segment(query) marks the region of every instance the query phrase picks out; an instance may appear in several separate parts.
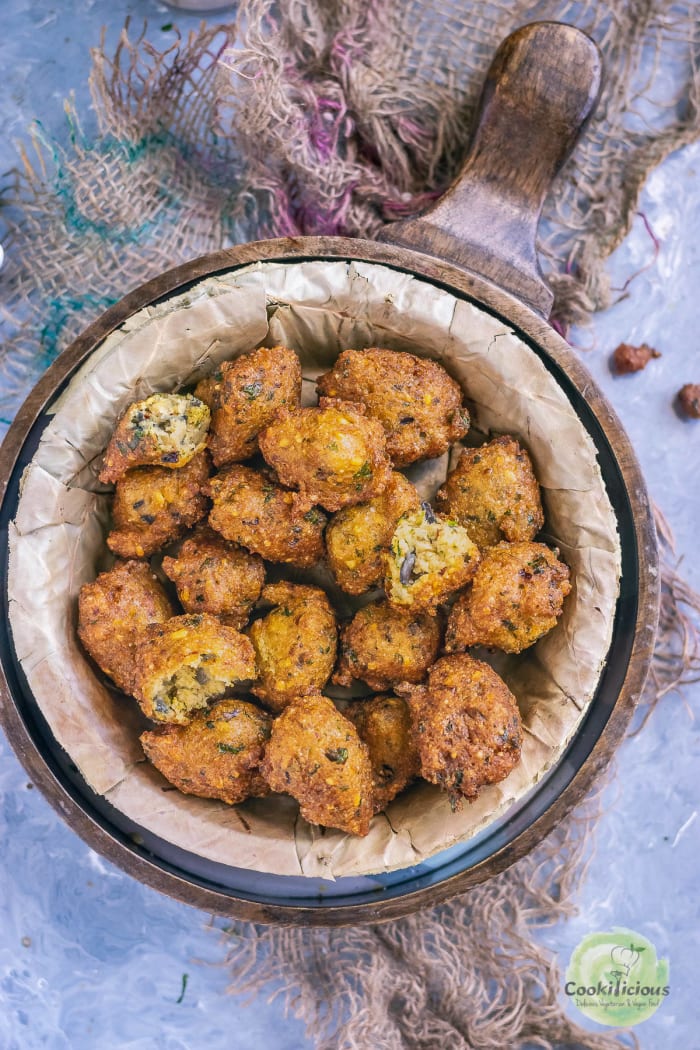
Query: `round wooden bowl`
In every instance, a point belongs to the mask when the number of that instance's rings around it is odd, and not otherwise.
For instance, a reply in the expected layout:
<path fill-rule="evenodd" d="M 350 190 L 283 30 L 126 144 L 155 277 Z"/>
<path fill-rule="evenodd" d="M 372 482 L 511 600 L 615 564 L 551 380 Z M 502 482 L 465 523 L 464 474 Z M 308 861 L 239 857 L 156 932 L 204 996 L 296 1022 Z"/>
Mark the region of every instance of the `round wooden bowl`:
<path fill-rule="evenodd" d="M 109 334 L 140 309 L 180 292 L 196 281 L 259 261 L 345 260 L 378 263 L 431 282 L 507 321 L 555 377 L 596 447 L 601 471 L 617 520 L 622 552 L 622 574 L 611 646 L 595 697 L 580 727 L 560 761 L 523 801 L 480 835 L 413 868 L 374 877 L 341 878 L 318 893 L 318 879 L 267 875 L 225 867 L 183 851 L 132 824 L 90 789 L 54 739 L 17 661 L 6 614 L 0 626 L 0 712 L 7 737 L 34 783 L 69 824 L 94 849 L 144 883 L 202 909 L 261 922 L 331 925 L 387 920 L 445 900 L 494 875 L 531 850 L 583 798 L 609 761 L 640 698 L 653 651 L 659 600 L 658 553 L 650 505 L 638 463 L 615 413 L 567 344 L 546 321 L 552 297 L 540 274 L 535 251 L 535 233 L 545 193 L 596 102 L 600 79 L 600 57 L 594 44 L 575 28 L 554 23 L 538 23 L 516 31 L 499 49 L 486 81 L 479 124 L 467 162 L 456 184 L 425 216 L 386 228 L 382 243 L 335 237 L 307 237 L 262 241 L 215 253 L 170 270 L 132 292 L 101 316 L 49 368 L 21 408 L 0 451 L 0 525 L 5 531 L 16 512 L 21 474 L 31 460 L 48 419 L 46 409 L 75 372 Z M 0 554 L 7 615 L 7 549 Z"/>

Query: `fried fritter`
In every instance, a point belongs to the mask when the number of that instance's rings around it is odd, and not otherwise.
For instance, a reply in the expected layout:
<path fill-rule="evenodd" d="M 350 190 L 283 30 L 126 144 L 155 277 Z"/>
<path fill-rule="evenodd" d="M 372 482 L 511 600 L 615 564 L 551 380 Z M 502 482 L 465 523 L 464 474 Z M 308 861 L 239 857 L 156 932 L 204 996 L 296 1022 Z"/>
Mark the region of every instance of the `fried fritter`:
<path fill-rule="evenodd" d="M 133 684 L 134 647 L 148 624 L 164 622 L 174 615 L 174 610 L 162 586 L 144 561 L 117 561 L 109 571 L 101 573 L 93 582 L 82 585 L 79 596 L 78 634 L 84 647 L 101 669 L 126 693 L 131 693 Z"/>
<path fill-rule="evenodd" d="M 380 583 L 383 571 L 382 553 L 388 549 L 399 518 L 406 512 L 419 506 L 420 498 L 414 486 L 401 473 L 393 472 L 383 492 L 367 502 L 348 507 L 340 511 L 331 518 L 325 534 L 329 565 L 339 586 L 349 594 L 359 594 Z"/>
<path fill-rule="evenodd" d="M 509 653 L 518 653 L 532 645 L 554 627 L 562 609 L 563 600 L 571 589 L 568 566 L 559 560 L 558 553 L 542 543 L 501 543 L 485 551 L 471 587 L 455 603 L 449 617 L 446 640 L 446 652 L 456 652 L 478 644 L 499 649 Z"/>
<path fill-rule="evenodd" d="M 189 614 L 171 618 L 166 623 L 149 625 L 135 648 L 135 696 L 145 714 L 155 721 L 186 725 L 198 709 L 205 707 L 211 699 L 219 698 L 233 685 L 255 677 L 256 671 L 253 647 L 247 638 L 232 628 L 221 624 L 209 614 Z"/>
<path fill-rule="evenodd" d="M 513 542 L 532 540 L 544 523 L 540 492 L 528 453 L 511 437 L 503 435 L 478 448 L 464 450 L 455 469 L 449 474 L 444 485 L 436 495 L 436 507 L 466 527 L 472 540 L 481 548 L 492 546 L 504 539 Z"/>
<path fill-rule="evenodd" d="M 271 423 L 281 409 L 296 409 L 300 403 L 302 378 L 299 360 L 294 351 L 282 346 L 270 348 L 262 347 L 236 359 L 222 364 L 220 370 L 221 378 L 215 395 L 216 405 L 213 412 L 209 443 L 214 463 L 217 467 L 249 458 L 258 450 L 258 433 Z"/>
<path fill-rule="evenodd" d="M 221 365 L 209 375 L 199 381 L 194 391 L 194 396 L 206 404 L 212 414 L 219 405 L 219 394 L 222 376 Z"/>
<path fill-rule="evenodd" d="M 469 414 L 462 404 L 462 390 L 439 363 L 417 357 L 409 353 L 377 348 L 362 350 L 347 350 L 340 354 L 332 370 L 319 378 L 317 385 L 319 394 L 363 404 L 369 416 L 380 421 L 386 433 L 387 449 L 394 466 L 404 466 L 422 459 L 439 457 L 452 443 L 464 437 L 469 428 Z"/>
<path fill-rule="evenodd" d="M 391 606 L 385 600 L 362 607 L 341 631 L 341 657 L 332 681 L 342 686 L 350 686 L 353 679 L 363 680 L 371 689 L 382 690 L 400 681 L 419 682 L 438 655 L 440 644 L 440 626 L 437 617 Z"/>
<path fill-rule="evenodd" d="M 176 585 L 179 600 L 186 612 L 206 612 L 216 616 L 226 625 L 239 629 L 247 623 L 253 606 L 260 596 L 265 580 L 265 571 L 262 559 L 257 555 L 228 541 L 206 526 L 201 526 L 180 545 L 176 557 L 165 557 L 162 564 L 163 571 Z"/>
<path fill-rule="evenodd" d="M 309 822 L 363 836 L 368 833 L 373 810 L 372 769 L 367 745 L 361 741 L 353 723 L 339 712 L 331 700 L 320 694 L 293 699 L 273 724 L 261 770 L 272 790 L 290 794 L 299 802 L 301 814 Z"/>
<path fill-rule="evenodd" d="M 172 469 L 181 468 L 205 447 L 210 420 L 210 412 L 208 406 L 192 395 L 170 394 L 156 394 L 130 405 L 120 418 L 105 453 L 99 479 L 105 483 L 117 481 L 126 471 L 139 466 L 156 465 Z"/>
<path fill-rule="evenodd" d="M 431 668 L 426 686 L 401 687 L 402 693 L 407 693 L 420 759 L 420 773 L 426 779 L 447 791 L 453 808 L 459 806 L 462 797 L 474 800 L 482 787 L 503 780 L 519 762 L 522 742 L 522 723 L 515 698 L 498 674 L 488 665 L 465 654 L 442 657 Z"/>
<path fill-rule="evenodd" d="M 373 776 L 374 813 L 378 813 L 420 773 L 420 760 L 414 736 L 408 704 L 404 698 L 386 695 L 351 703 L 343 713 L 355 724 L 361 740 L 368 746 Z"/>
<path fill-rule="evenodd" d="M 385 574 L 384 588 L 390 603 L 397 606 L 410 607 L 415 610 L 431 610 L 472 579 L 479 561 L 479 551 L 464 528 L 454 521 L 435 514 L 428 503 L 423 503 L 418 511 L 407 513 L 400 519 L 391 541 L 390 551 L 383 556 Z"/>
<path fill-rule="evenodd" d="M 259 772 L 266 742 L 270 735 L 271 717 L 252 704 L 236 698 L 228 698 L 215 703 L 208 710 L 196 712 L 188 726 L 168 725 L 143 733 L 140 739 L 146 756 L 168 781 L 185 794 L 218 799 L 230 804 L 236 804 L 251 796 L 260 797 L 269 794 L 269 788 Z"/>
<path fill-rule="evenodd" d="M 263 600 L 273 603 L 276 607 L 261 619 L 254 621 L 247 632 L 255 650 L 259 678 L 250 690 L 273 710 L 278 713 L 294 698 L 318 692 L 325 686 L 332 672 L 336 657 L 337 635 L 335 615 L 324 591 L 316 587 L 283 582 L 266 586 L 262 593 Z"/>
<path fill-rule="evenodd" d="M 277 472 L 283 484 L 300 490 L 312 502 L 332 511 L 368 500 L 383 492 L 392 473 L 386 453 L 384 433 L 380 424 L 366 416 L 362 406 L 338 400 L 321 399 L 318 407 L 304 408 L 284 416 L 261 432 L 259 439 L 260 449 L 265 459 Z"/>
<path fill-rule="evenodd" d="M 265 474 L 244 466 L 232 465 L 213 477 L 207 490 L 213 499 L 213 508 L 209 516 L 209 525 L 227 539 L 239 544 L 260 555 L 269 561 L 287 563 L 300 567 L 311 567 L 322 558 L 324 553 L 323 530 L 327 520 L 325 514 L 299 494 L 284 489 Z"/>
<path fill-rule="evenodd" d="M 124 558 L 147 557 L 183 535 L 186 529 L 197 523 L 206 514 L 208 502 L 203 490 L 208 480 L 210 466 L 208 454 L 204 451 L 199 453 L 183 467 L 176 469 L 160 467 L 141 467 L 128 471 L 117 481 L 112 511 L 114 528 L 107 537 L 107 544 L 113 552 Z"/>

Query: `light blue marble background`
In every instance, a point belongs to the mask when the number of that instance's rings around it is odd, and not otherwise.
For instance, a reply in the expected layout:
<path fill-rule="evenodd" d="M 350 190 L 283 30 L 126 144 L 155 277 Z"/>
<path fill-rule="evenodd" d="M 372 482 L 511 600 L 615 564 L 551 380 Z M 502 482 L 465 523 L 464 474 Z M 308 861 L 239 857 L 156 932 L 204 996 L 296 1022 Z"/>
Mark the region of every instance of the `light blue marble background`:
<path fill-rule="evenodd" d="M 209 928 L 209 916 L 156 894 L 104 862 L 78 839 L 30 784 L 4 739 L 0 737 L 0 1050 L 216 1050 L 220 1048 L 293 1050 L 310 1046 L 298 1021 L 284 1017 L 279 1003 L 259 1000 L 249 1007 L 228 994 L 221 942 Z M 617 776 L 606 793 L 607 811 L 597 831 L 597 854 L 578 893 L 579 915 L 542 935 L 564 966 L 583 933 L 616 925 L 632 927 L 653 941 L 659 954 L 670 957 L 672 993 L 654 1017 L 636 1029 L 644 1050 L 695 1050 L 699 1047 L 697 969 L 700 958 L 698 772 L 700 684 L 665 699 L 642 734 L 622 744 L 616 762 Z M 628 298 L 598 318 L 592 331 L 573 333 L 574 341 L 592 347 L 581 355 L 623 420 L 643 466 L 652 495 L 672 525 L 685 578 L 700 589 L 700 564 L 696 546 L 700 532 L 700 422 L 682 422 L 671 405 L 681 383 L 700 382 L 700 191 L 700 147 L 692 147 L 668 159 L 649 179 L 641 207 L 662 244 L 657 265 L 633 281 Z M 101 25 L 108 25 L 108 44 L 115 41 L 125 15 L 149 19 L 149 37 L 162 44 L 170 32 L 160 28 L 174 21 L 184 30 L 200 20 L 148 0 L 67 0 L 62 4 L 2 0 L 0 44 L 0 171 L 16 163 L 15 139 L 24 137 L 29 120 L 39 113 L 49 133 L 65 139 L 62 100 L 73 89 L 80 113 L 88 113 L 89 48 L 98 44 Z M 621 341 L 648 342 L 663 353 L 643 374 L 613 379 L 608 366 L 609 352 Z M 617 285 L 649 260 L 652 246 L 640 220 L 609 266 Z M 189 976 L 180 1004 L 183 974 Z M 575 1017 L 593 1031 L 598 1026 Z"/>

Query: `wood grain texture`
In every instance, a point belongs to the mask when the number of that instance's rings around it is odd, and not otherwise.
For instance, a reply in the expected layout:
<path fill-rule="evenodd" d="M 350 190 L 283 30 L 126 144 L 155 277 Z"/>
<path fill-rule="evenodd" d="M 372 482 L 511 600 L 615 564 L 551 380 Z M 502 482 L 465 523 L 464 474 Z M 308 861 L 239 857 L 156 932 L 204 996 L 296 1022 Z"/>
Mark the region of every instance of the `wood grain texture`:
<path fill-rule="evenodd" d="M 456 183 L 421 218 L 394 223 L 381 232 L 378 239 L 415 248 L 489 278 L 546 317 L 549 313 L 553 295 L 541 276 L 535 245 L 537 225 L 550 184 L 570 153 L 581 129 L 595 108 L 601 85 L 601 56 L 595 42 L 575 27 L 549 21 L 524 26 L 506 39 L 496 54 L 484 84 L 474 137 L 465 163 Z"/>

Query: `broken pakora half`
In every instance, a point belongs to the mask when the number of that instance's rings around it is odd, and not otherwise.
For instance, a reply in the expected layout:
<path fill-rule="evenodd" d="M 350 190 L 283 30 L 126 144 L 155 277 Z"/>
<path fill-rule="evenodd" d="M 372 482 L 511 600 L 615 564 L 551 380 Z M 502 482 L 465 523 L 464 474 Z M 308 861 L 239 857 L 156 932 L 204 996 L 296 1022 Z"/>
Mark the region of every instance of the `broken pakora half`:
<path fill-rule="evenodd" d="M 470 588 L 456 602 L 450 613 L 446 635 L 446 652 L 457 652 L 476 645 L 498 648 L 508 653 L 518 653 L 532 645 L 554 627 L 562 611 L 563 602 L 571 589 L 569 568 L 558 557 L 558 552 L 540 543 L 518 543 L 510 544 L 503 542 L 485 551 Z"/>
<path fill-rule="evenodd" d="M 357 595 L 380 583 L 383 571 L 382 554 L 388 549 L 399 518 L 406 512 L 419 506 L 420 498 L 416 489 L 401 473 L 393 472 L 384 491 L 369 501 L 345 508 L 334 515 L 327 526 L 325 536 L 329 565 L 339 586 L 349 594 Z"/>
<path fill-rule="evenodd" d="M 256 676 L 254 650 L 248 638 L 207 614 L 187 614 L 172 618 L 164 623 L 148 625 L 135 649 L 134 694 L 146 716 L 158 722 L 186 725 L 197 710 L 206 707 L 211 700 L 221 698 L 230 688 Z"/>
<path fill-rule="evenodd" d="M 99 480 L 106 483 L 115 482 L 129 470 L 139 466 L 159 466 L 172 469 L 183 467 L 199 452 L 205 448 L 210 419 L 210 410 L 206 404 L 192 395 L 161 393 L 131 404 L 120 418 L 105 453 Z"/>
<path fill-rule="evenodd" d="M 292 699 L 321 691 L 331 676 L 336 658 L 337 634 L 335 615 L 324 591 L 318 587 L 282 582 L 264 587 L 261 598 L 275 606 L 271 611 L 251 625 L 247 632 L 255 650 L 258 679 L 250 690 L 275 712 L 281 711 Z"/>
<path fill-rule="evenodd" d="M 367 835 L 374 809 L 372 767 L 367 746 L 360 738 L 354 724 L 340 713 L 330 699 L 320 694 L 293 699 L 273 723 L 261 770 L 272 790 L 289 794 L 299 802 L 301 814 L 310 823 L 342 830 L 348 833 L 362 836 Z"/>
<path fill-rule="evenodd" d="M 251 703 L 237 698 L 227 698 L 213 704 L 210 708 L 196 713 L 188 725 L 167 725 L 143 733 L 140 738 L 143 749 L 148 759 L 168 781 L 185 794 L 220 800 L 229 804 L 239 803 L 250 797 L 261 797 L 269 794 L 269 788 L 259 771 L 266 742 L 270 736 L 271 718 Z"/>
<path fill-rule="evenodd" d="M 261 557 L 227 540 L 207 526 L 201 526 L 179 546 L 176 556 L 163 558 L 162 571 L 176 584 L 178 599 L 186 612 L 205 612 L 217 616 L 223 624 L 239 629 L 247 624 L 254 604 L 260 596 L 265 580 L 265 568 Z"/>
<path fill-rule="evenodd" d="M 436 497 L 436 508 L 466 527 L 473 541 L 482 549 L 504 540 L 515 542 L 532 540 L 542 527 L 544 519 L 539 488 L 528 453 L 511 437 L 503 435 L 478 448 L 463 450 L 455 470 L 451 471 Z"/>
<path fill-rule="evenodd" d="M 195 524 L 207 513 L 208 501 L 204 490 L 209 478 L 210 464 L 207 452 L 202 450 L 183 467 L 175 469 L 159 467 L 139 467 L 128 471 L 117 481 L 112 509 L 113 527 L 107 538 L 107 544 L 114 553 L 123 558 L 137 558 L 148 557 L 182 536 L 187 529 Z"/>
<path fill-rule="evenodd" d="M 420 773 L 420 760 L 407 701 L 401 697 L 386 695 L 358 701 L 348 705 L 344 712 L 357 728 L 360 738 L 368 747 L 372 769 L 374 806 L 375 814 L 381 811 Z"/>
<path fill-rule="evenodd" d="M 388 600 L 392 605 L 419 610 L 433 610 L 471 580 L 479 562 L 479 551 L 464 527 L 453 520 L 435 514 L 429 503 L 423 503 L 418 510 L 405 514 L 399 521 L 391 541 L 390 550 L 382 556 L 385 570 L 384 587 Z"/>
<path fill-rule="evenodd" d="M 228 540 L 236 543 L 272 562 L 288 563 L 298 567 L 310 567 L 320 560 L 324 554 L 323 531 L 327 520 L 323 512 L 297 493 L 284 489 L 266 474 L 241 465 L 232 465 L 225 468 L 212 478 L 207 490 L 214 502 L 209 518 L 210 526 Z"/>
<path fill-rule="evenodd" d="M 298 490 L 313 503 L 318 503 L 330 512 L 369 500 L 385 490 L 391 475 L 391 467 L 386 453 L 384 431 L 377 421 L 366 416 L 363 407 L 349 402 L 321 398 L 318 407 L 303 408 L 283 416 L 259 434 L 260 449 L 267 463 L 274 468 L 283 484 Z"/>
<path fill-rule="evenodd" d="M 341 656 L 332 682 L 342 686 L 350 686 L 355 679 L 364 681 L 371 689 L 383 690 L 400 681 L 419 682 L 438 655 L 441 638 L 440 624 L 436 616 L 394 607 L 384 600 L 363 606 L 341 632 Z"/>
<path fill-rule="evenodd" d="M 102 670 L 126 693 L 132 693 L 135 645 L 149 624 L 165 622 L 174 615 L 174 609 L 161 584 L 145 561 L 116 561 L 110 570 L 102 573 L 92 582 L 83 584 L 80 590 L 78 605 L 78 635 L 85 649 Z"/>
<path fill-rule="evenodd" d="M 475 799 L 482 787 L 504 780 L 519 762 L 522 743 L 522 723 L 516 699 L 501 678 L 489 665 L 466 654 L 442 657 L 431 667 L 426 685 L 400 687 L 402 694 L 407 696 L 419 755 L 421 776 L 446 791 L 454 809 L 460 804 L 462 798 Z"/>
<path fill-rule="evenodd" d="M 395 466 L 404 466 L 423 459 L 439 457 L 456 441 L 464 437 L 469 429 L 469 415 L 462 403 L 462 389 L 439 363 L 404 352 L 378 348 L 347 350 L 340 354 L 332 370 L 318 378 L 317 387 L 320 395 L 363 404 L 369 416 L 380 422 L 385 432 L 387 452 Z"/>
<path fill-rule="evenodd" d="M 302 378 L 299 360 L 294 351 L 281 345 L 270 348 L 263 347 L 221 365 L 219 371 L 220 378 L 215 393 L 212 387 L 205 389 L 214 406 L 208 444 L 216 467 L 250 458 L 257 450 L 259 432 L 271 423 L 281 409 L 296 409 L 300 405 Z"/>

